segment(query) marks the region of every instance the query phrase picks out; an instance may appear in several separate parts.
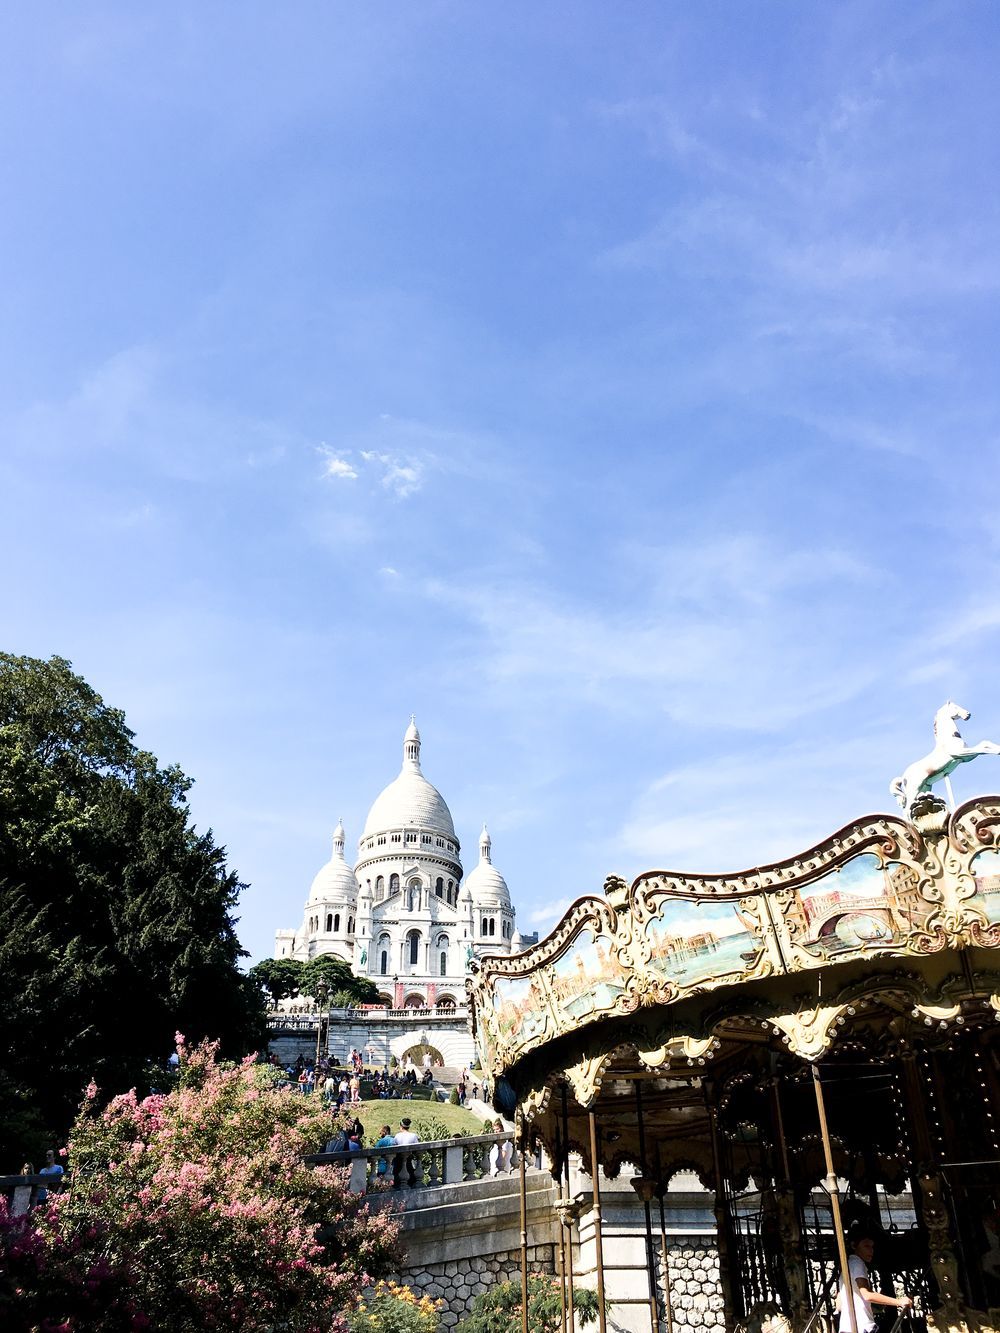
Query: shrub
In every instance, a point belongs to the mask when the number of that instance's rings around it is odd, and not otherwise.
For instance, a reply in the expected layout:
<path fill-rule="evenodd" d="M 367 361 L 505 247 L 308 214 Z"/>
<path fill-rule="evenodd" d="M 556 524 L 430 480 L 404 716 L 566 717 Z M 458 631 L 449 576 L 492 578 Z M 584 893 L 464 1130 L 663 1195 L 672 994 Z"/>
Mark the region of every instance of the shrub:
<path fill-rule="evenodd" d="M 521 1284 L 518 1280 L 497 1284 L 475 1298 L 471 1315 L 457 1327 L 457 1333 L 520 1333 L 522 1327 L 521 1310 Z M 556 1333 L 561 1323 L 561 1300 L 559 1279 L 531 1274 L 528 1280 L 528 1326 L 532 1333 Z M 578 1324 L 583 1327 L 596 1321 L 598 1310 L 597 1295 L 590 1290 L 574 1288 L 574 1308 Z"/>
<path fill-rule="evenodd" d="M 453 1087 L 449 1096 L 449 1104 L 457 1106 L 460 1104 L 460 1099 L 458 1089 Z"/>
<path fill-rule="evenodd" d="M 392 1282 L 378 1282 L 371 1290 L 363 1295 L 356 1309 L 346 1317 L 349 1333 L 436 1333 L 439 1324 L 438 1312 L 443 1303 L 424 1296 L 419 1296 L 409 1288 Z"/>
<path fill-rule="evenodd" d="M 0 1325 L 8 1333 L 48 1328 L 112 1333 L 148 1328 L 168 1333 L 224 1328 L 256 1333 L 279 1328 L 285 1333 L 329 1333 L 360 1287 L 397 1262 L 395 1221 L 383 1213 L 371 1217 L 361 1196 L 350 1194 L 344 1168 L 304 1166 L 303 1155 L 321 1147 L 331 1123 L 318 1098 L 305 1098 L 277 1088 L 275 1072 L 248 1059 L 236 1067 L 219 1065 L 214 1045 L 204 1044 L 187 1053 L 179 1039 L 182 1058 L 179 1089 L 139 1100 L 133 1092 L 115 1098 L 101 1111 L 92 1085 L 71 1134 L 74 1187 L 25 1220 L 0 1226 Z"/>

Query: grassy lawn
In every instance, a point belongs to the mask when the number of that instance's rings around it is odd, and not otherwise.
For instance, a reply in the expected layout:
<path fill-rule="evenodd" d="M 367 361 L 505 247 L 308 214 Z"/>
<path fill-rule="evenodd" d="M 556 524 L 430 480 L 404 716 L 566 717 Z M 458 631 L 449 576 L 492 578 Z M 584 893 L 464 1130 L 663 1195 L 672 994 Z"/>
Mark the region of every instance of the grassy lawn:
<path fill-rule="evenodd" d="M 344 1108 L 350 1117 L 357 1114 L 365 1129 L 365 1143 L 368 1147 L 378 1139 L 383 1124 L 389 1124 L 392 1133 L 398 1132 L 400 1120 L 405 1117 L 411 1118 L 413 1130 L 425 1141 L 435 1137 L 472 1136 L 488 1132 L 484 1120 L 461 1107 L 428 1101 L 380 1100 L 375 1099 Z"/>

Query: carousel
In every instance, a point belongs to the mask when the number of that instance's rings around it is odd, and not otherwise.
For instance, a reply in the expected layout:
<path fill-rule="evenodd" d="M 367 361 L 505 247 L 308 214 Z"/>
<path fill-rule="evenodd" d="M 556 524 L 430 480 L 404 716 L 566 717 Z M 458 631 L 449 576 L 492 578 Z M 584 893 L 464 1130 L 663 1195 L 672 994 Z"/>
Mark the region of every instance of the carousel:
<path fill-rule="evenodd" d="M 873 1286 L 916 1298 L 915 1326 L 935 1330 L 1000 1330 L 1000 797 L 978 798 L 953 811 L 930 790 L 959 764 L 1000 746 L 965 746 L 956 727 L 965 710 L 947 704 L 937 715 L 935 750 L 892 784 L 904 814 L 864 817 L 793 859 L 729 876 L 645 872 L 630 884 L 609 876 L 602 896 L 579 899 L 548 938 L 521 955 L 483 959 L 469 986 L 477 1044 L 499 1108 L 515 1117 L 525 1150 L 543 1148 L 561 1193 L 564 1328 L 573 1329 L 570 1159 L 579 1160 L 592 1180 L 597 1287 L 603 1310 L 600 1183 L 627 1168 L 644 1213 L 650 1328 L 672 1333 L 670 1268 L 663 1200 L 676 1173 L 693 1171 L 713 1196 L 726 1328 L 748 1325 L 761 1310 L 776 1311 L 796 1331 L 833 1319 L 836 1292 L 847 1271 L 846 1233 L 853 1224 L 878 1231 Z"/>

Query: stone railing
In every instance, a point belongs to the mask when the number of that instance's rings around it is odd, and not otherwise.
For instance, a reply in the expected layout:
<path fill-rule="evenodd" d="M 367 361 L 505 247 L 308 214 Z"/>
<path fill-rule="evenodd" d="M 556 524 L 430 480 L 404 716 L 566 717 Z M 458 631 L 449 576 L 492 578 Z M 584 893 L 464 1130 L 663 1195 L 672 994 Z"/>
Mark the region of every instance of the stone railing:
<path fill-rule="evenodd" d="M 0 1176 L 0 1196 L 6 1197 L 9 1211 L 12 1216 L 21 1216 L 37 1203 L 39 1190 L 44 1189 L 51 1193 L 60 1192 L 68 1182 L 68 1177 L 60 1177 L 54 1184 L 52 1175 L 18 1175 Z"/>
<path fill-rule="evenodd" d="M 492 1173 L 505 1176 L 520 1165 L 512 1133 L 495 1134 L 422 1142 L 405 1147 L 364 1148 L 358 1151 L 312 1154 L 304 1158 L 307 1164 L 345 1166 L 350 1168 L 349 1188 L 355 1193 L 384 1192 L 405 1188 L 426 1189 L 489 1177 Z M 501 1146 L 495 1160 L 491 1164 L 491 1150 L 495 1144 Z"/>
<path fill-rule="evenodd" d="M 267 1020 L 269 1028 L 279 1028 L 289 1030 L 315 1029 L 320 1019 L 343 1020 L 366 1024 L 395 1023 L 401 1020 L 418 1020 L 422 1023 L 436 1019 L 452 1020 L 457 1019 L 466 1020 L 468 1015 L 467 1005 L 458 1007 L 438 1008 L 427 1007 L 423 1008 L 346 1009 L 317 1010 L 289 1013 L 276 1010 L 268 1011 Z"/>

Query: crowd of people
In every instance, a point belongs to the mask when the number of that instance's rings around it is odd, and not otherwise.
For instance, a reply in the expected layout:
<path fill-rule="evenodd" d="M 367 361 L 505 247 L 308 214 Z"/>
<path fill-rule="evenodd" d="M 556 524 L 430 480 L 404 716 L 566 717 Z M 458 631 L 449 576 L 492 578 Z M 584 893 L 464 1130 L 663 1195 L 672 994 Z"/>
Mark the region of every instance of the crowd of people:
<path fill-rule="evenodd" d="M 309 1095 L 318 1090 L 327 1103 L 341 1109 L 349 1105 L 357 1105 L 362 1099 L 361 1085 L 363 1081 L 370 1086 L 372 1096 L 381 1100 L 399 1099 L 410 1100 L 417 1086 L 432 1087 L 434 1082 L 433 1068 L 428 1061 L 420 1075 L 409 1056 L 397 1067 L 370 1068 L 365 1066 L 359 1052 L 352 1050 L 345 1067 L 324 1056 L 317 1061 L 299 1054 L 294 1061 L 283 1064 L 273 1052 L 268 1057 L 268 1063 L 283 1073 L 287 1086 L 303 1095 Z M 459 1088 L 460 1104 L 465 1105 L 468 1093 L 468 1074 L 464 1073 Z M 477 1084 L 473 1089 L 473 1096 L 478 1096 L 480 1091 Z"/>

